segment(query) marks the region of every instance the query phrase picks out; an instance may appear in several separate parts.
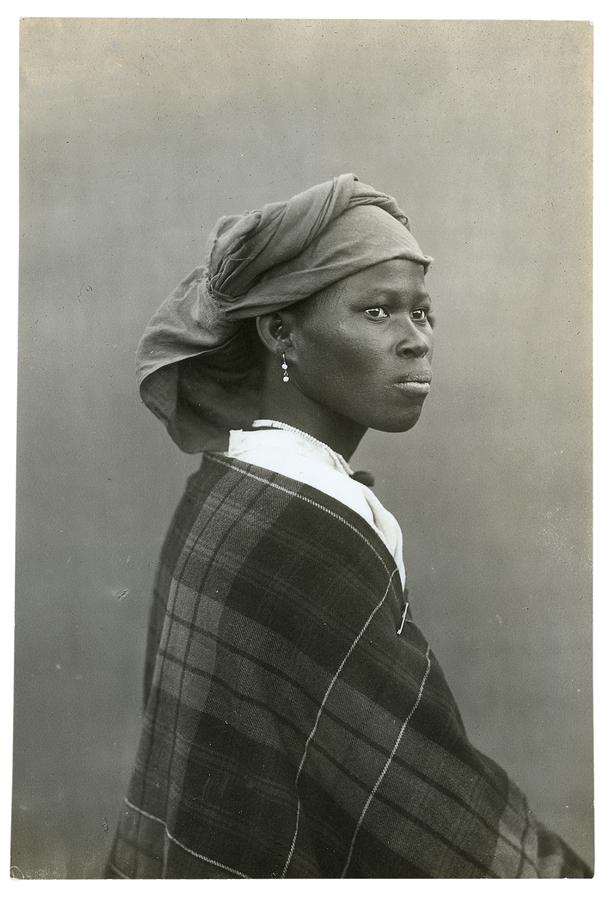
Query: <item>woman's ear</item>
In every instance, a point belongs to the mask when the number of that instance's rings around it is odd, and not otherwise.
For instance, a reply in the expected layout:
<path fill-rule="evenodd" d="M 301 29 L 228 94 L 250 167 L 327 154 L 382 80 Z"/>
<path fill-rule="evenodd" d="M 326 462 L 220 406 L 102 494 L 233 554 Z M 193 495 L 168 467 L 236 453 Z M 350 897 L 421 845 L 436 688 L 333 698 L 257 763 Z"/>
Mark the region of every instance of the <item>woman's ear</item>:
<path fill-rule="evenodd" d="M 263 344 L 272 354 L 278 355 L 289 348 L 292 344 L 287 324 L 283 319 L 279 312 L 266 313 L 256 317 L 256 326 L 259 337 Z"/>

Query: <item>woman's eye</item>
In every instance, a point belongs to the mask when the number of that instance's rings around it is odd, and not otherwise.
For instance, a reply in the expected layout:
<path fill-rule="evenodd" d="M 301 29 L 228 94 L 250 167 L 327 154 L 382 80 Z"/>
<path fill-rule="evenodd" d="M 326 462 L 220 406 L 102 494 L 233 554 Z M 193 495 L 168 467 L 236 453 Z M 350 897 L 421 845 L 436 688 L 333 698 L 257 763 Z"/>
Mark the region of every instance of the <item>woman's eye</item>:
<path fill-rule="evenodd" d="M 419 308 L 413 310 L 411 314 L 413 320 L 419 322 L 423 322 L 428 320 L 430 316 L 430 311 L 423 308 Z"/>
<path fill-rule="evenodd" d="M 364 314 L 370 319 L 375 321 L 383 319 L 388 318 L 388 314 L 384 308 L 379 306 L 366 309 Z"/>

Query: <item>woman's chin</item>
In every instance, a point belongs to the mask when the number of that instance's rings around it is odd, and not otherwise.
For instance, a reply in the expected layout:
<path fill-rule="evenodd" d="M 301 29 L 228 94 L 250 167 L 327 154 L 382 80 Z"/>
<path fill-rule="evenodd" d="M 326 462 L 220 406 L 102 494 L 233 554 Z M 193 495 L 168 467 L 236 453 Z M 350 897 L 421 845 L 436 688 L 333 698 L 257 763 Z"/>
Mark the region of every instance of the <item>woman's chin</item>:
<path fill-rule="evenodd" d="M 388 433 L 402 433 L 408 431 L 414 427 L 418 421 L 420 417 L 422 409 L 422 404 L 414 406 L 399 416 L 395 415 L 380 420 L 375 423 L 370 425 L 372 429 Z"/>

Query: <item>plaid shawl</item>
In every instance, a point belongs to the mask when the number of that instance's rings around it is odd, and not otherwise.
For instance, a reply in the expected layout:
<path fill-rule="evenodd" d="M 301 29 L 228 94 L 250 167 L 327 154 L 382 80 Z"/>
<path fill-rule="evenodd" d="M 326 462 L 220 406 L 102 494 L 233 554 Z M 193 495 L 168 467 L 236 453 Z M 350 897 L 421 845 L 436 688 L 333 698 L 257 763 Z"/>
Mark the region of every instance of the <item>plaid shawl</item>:
<path fill-rule="evenodd" d="M 411 618 L 395 563 L 382 541 L 356 513 L 321 492 L 280 475 L 213 453 L 205 453 L 202 468 L 190 478 L 163 547 L 151 616 L 145 672 L 144 724 L 137 759 L 107 867 L 107 877 L 141 878 L 400 877 L 590 877 L 589 869 L 562 841 L 535 821 L 526 801 L 501 768 L 470 745 L 455 702 L 429 644 Z"/>

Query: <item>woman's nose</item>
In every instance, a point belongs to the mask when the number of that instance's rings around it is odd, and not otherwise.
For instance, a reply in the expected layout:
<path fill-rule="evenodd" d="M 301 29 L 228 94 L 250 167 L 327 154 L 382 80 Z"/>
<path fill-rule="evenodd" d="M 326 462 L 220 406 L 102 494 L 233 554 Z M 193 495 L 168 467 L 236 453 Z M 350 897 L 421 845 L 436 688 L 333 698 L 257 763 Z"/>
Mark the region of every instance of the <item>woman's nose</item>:
<path fill-rule="evenodd" d="M 397 343 L 397 353 L 402 356 L 411 356 L 422 357 L 427 355 L 432 348 L 432 334 L 430 329 L 424 330 L 421 326 L 417 325 L 410 319 L 403 331 Z"/>

